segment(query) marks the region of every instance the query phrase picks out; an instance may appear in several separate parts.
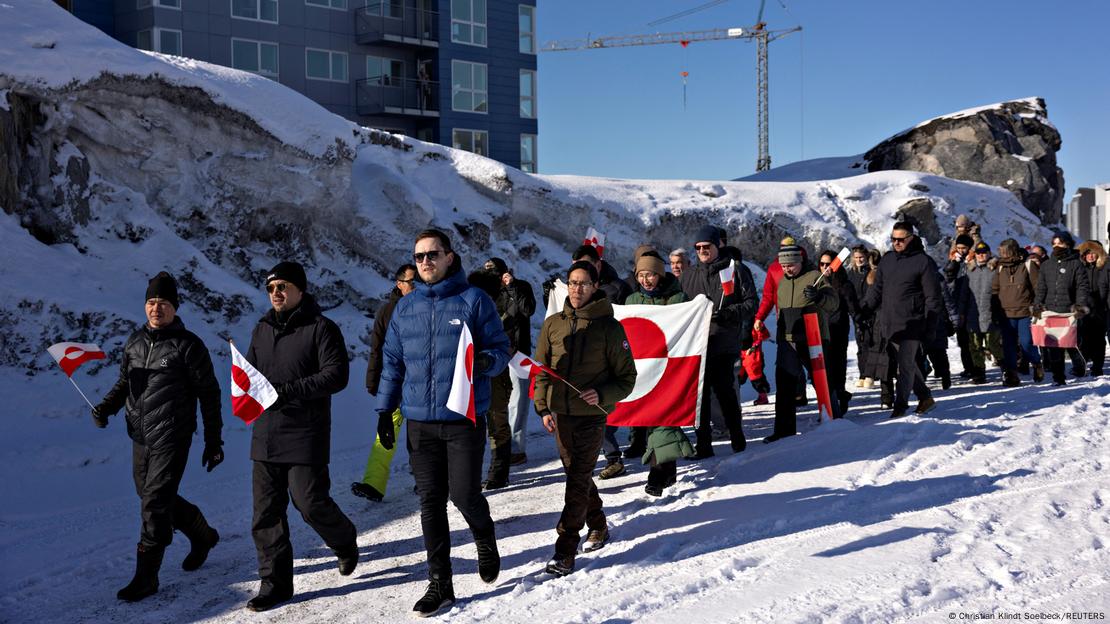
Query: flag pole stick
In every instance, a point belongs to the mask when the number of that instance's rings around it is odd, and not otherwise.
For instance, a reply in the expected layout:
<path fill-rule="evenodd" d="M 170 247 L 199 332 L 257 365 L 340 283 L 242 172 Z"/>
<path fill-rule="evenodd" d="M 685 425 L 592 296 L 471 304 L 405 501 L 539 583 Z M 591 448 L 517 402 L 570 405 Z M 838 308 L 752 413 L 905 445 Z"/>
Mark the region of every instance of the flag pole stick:
<path fill-rule="evenodd" d="M 82 397 L 84 399 L 91 409 L 96 409 L 86 396 L 77 385 L 72 378 L 67 376 L 67 378 Z"/>
<path fill-rule="evenodd" d="M 581 395 L 582 391 L 568 381 L 560 377 L 556 378 L 561 381 L 568 386 L 574 391 Z M 608 416 L 609 413 L 599 404 L 595 406 Z"/>

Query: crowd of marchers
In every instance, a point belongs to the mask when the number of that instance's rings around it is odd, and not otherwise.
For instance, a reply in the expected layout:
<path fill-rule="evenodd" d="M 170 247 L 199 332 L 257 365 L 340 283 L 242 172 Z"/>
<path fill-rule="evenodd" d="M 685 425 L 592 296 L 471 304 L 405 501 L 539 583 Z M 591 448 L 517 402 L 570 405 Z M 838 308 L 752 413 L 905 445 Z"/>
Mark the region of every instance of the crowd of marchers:
<path fill-rule="evenodd" d="M 645 492 L 657 497 L 676 482 L 678 459 L 702 460 L 714 455 L 710 402 L 715 396 L 732 452 L 743 452 L 747 445 L 737 387 L 751 382 L 758 405 L 771 403 L 762 349 L 774 344 L 774 429 L 764 444 L 797 434 L 797 408 L 804 404 L 814 371 L 804 318 L 816 313 L 833 418 L 847 415 L 854 395 L 846 388 L 849 341 L 854 326 L 860 388 L 881 387 L 880 401 L 892 419 L 908 414 L 911 392 L 921 415 L 937 404 L 925 378 L 935 374 L 944 390 L 954 383 L 946 346 L 955 335 L 966 383 L 985 384 L 990 361 L 999 366 L 1006 387 L 1044 380 L 1046 363 L 1054 384 L 1065 384 L 1067 359 L 1075 376 L 1103 374 L 1110 282 L 1105 249 L 1095 240 L 1076 246 L 1066 231 L 1053 236 L 1050 250 L 1007 238 L 993 248 L 967 216 L 958 217 L 945 261 L 937 264 L 909 222 L 893 223 L 887 253 L 856 246 L 843 266 L 832 249 L 813 253 L 792 237 L 783 238 L 759 291 L 739 249 L 728 244 L 726 231 L 707 223 L 693 234 L 690 248 L 661 253 L 648 243 L 637 247 L 625 278 L 591 245 L 580 246 L 541 290 L 546 301 L 557 279 L 564 280 L 568 295 L 533 338 L 536 292 L 499 258 L 481 259 L 468 274 L 447 233 L 429 229 L 416 236 L 411 261 L 396 269 L 391 296 L 372 321 L 366 383 L 378 429 L 363 478 L 350 486 L 353 493 L 371 501 L 384 500 L 395 444 L 404 431 L 427 557 L 429 586 L 412 611 L 420 617 L 437 613 L 455 602 L 447 500 L 459 510 L 473 534 L 479 578 L 490 584 L 498 578 L 501 565 L 495 526 L 484 492 L 508 486 L 511 466 L 527 463 L 527 427 L 532 418 L 553 436 L 566 477 L 565 496 L 547 572 L 561 577 L 574 571 L 576 554 L 605 547 L 611 535 L 593 474 L 601 456 L 600 480 L 625 474 L 624 460 L 640 457 L 649 467 Z M 349 576 L 358 565 L 357 528 L 330 496 L 331 397 L 349 384 L 349 358 L 341 331 L 317 305 L 302 265 L 281 261 L 264 278 L 270 308 L 254 328 L 246 359 L 275 386 L 279 398 L 252 426 L 253 533 L 261 587 L 245 607 L 263 612 L 294 596 L 293 552 L 287 517 L 289 500 L 337 557 L 338 573 Z M 183 569 L 198 570 L 220 539 L 199 509 L 177 493 L 201 408 L 205 466 L 209 472 L 223 461 L 220 388 L 206 347 L 177 314 L 179 299 L 175 278 L 163 271 L 149 281 L 145 303 L 146 320 L 125 344 L 118 381 L 91 413 L 98 428 L 124 407 L 142 518 L 134 578 L 117 596 L 135 602 L 155 593 L 164 553 L 178 530 L 190 541 Z M 624 435 L 605 418 L 632 390 L 638 374 L 624 328 L 614 317 L 613 304 L 675 305 L 700 295 L 712 302 L 699 425 L 692 444 L 681 427 L 634 427 Z M 473 335 L 474 420 L 446 407 L 463 324 Z M 1032 336 L 1033 322 L 1047 312 L 1078 320 L 1078 348 L 1036 348 Z M 531 399 L 527 381 L 510 374 L 506 365 L 515 352 L 527 354 L 562 377 L 538 376 Z M 719 276 L 730 265 L 733 283 L 727 289 Z M 491 450 L 488 471 L 482 475 L 487 439 Z"/>

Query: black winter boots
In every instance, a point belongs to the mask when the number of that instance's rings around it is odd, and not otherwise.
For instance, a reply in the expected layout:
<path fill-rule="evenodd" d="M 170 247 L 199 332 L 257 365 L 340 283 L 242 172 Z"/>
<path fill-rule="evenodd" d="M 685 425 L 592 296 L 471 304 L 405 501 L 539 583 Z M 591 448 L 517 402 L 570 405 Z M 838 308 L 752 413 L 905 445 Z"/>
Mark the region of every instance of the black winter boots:
<path fill-rule="evenodd" d="M 293 595 L 293 588 L 291 584 L 278 587 L 268 581 L 263 580 L 258 595 L 247 602 L 246 608 L 251 611 L 256 612 L 260 612 L 268 610 L 291 599 Z"/>
<path fill-rule="evenodd" d="M 133 602 L 139 601 L 157 592 L 159 584 L 158 579 L 158 574 L 164 554 L 164 547 L 145 547 L 139 543 L 137 550 L 135 575 L 129 584 L 117 592 L 117 598 L 124 601 Z"/>
<path fill-rule="evenodd" d="M 413 607 L 413 614 L 419 617 L 429 617 L 454 604 L 455 599 L 451 577 L 441 578 L 433 576 L 430 582 L 425 594 Z"/>
<path fill-rule="evenodd" d="M 205 562 L 210 551 L 219 542 L 219 534 L 208 525 L 204 516 L 198 513 L 194 521 L 187 527 L 182 528 L 181 532 L 189 539 L 191 547 L 189 552 L 182 563 L 182 569 L 186 571 L 195 571 Z"/>
<path fill-rule="evenodd" d="M 503 488 L 508 485 L 508 479 L 511 460 L 511 446 L 508 444 L 503 445 L 491 448 L 491 459 L 486 479 L 482 484 L 483 490 L 491 490 Z"/>
<path fill-rule="evenodd" d="M 495 582 L 499 575 L 501 565 L 501 561 L 498 550 L 495 535 L 480 538 L 475 537 L 475 544 L 477 552 L 479 576 L 484 583 L 491 584 Z"/>
<path fill-rule="evenodd" d="M 358 564 L 359 554 L 357 544 L 352 544 L 345 548 L 335 550 L 338 562 L 338 571 L 343 576 L 348 576 L 352 574 Z"/>

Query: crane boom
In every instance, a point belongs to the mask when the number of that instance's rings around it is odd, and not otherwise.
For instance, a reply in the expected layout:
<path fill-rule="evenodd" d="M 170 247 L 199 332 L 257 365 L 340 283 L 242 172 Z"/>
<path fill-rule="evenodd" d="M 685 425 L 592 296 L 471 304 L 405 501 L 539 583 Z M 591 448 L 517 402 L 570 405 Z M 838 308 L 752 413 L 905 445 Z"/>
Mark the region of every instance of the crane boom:
<path fill-rule="evenodd" d="M 546 52 L 571 51 L 652 45 L 675 44 L 686 45 L 690 43 L 723 40 L 756 40 L 758 46 L 757 57 L 757 122 L 758 142 L 757 171 L 770 170 L 771 161 L 769 150 L 769 111 L 768 94 L 769 90 L 768 47 L 769 42 L 801 30 L 801 26 L 780 30 L 767 30 L 761 20 L 756 26 L 749 28 L 733 28 L 635 35 L 612 36 L 547 42 L 539 51 Z"/>

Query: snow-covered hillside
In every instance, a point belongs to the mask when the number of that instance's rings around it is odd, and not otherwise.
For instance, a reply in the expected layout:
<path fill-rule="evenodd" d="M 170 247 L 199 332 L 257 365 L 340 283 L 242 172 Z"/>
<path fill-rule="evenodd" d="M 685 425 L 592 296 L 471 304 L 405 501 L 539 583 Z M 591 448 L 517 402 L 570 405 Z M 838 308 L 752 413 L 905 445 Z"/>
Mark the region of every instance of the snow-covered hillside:
<path fill-rule="evenodd" d="M 249 429 L 226 415 L 226 463 L 206 475 L 195 447 L 182 492 L 202 507 L 224 537 L 203 570 L 185 575 L 176 565 L 184 552 L 180 537 L 167 556 L 160 595 L 135 606 L 117 604 L 113 593 L 130 577 L 139 510 L 130 482 L 130 444 L 117 417 L 106 432 L 92 428 L 86 407 L 44 351 L 58 339 L 98 342 L 114 357 L 141 314 L 146 278 L 165 268 L 182 280 L 182 319 L 210 346 L 221 383 L 229 377 L 226 338 L 244 342 L 266 303 L 260 273 L 282 258 L 305 262 L 314 291 L 340 325 L 354 359 L 350 387 L 335 398 L 332 491 L 359 528 L 363 560 L 351 579 L 338 578 L 330 555 L 299 519 L 292 519 L 299 591 L 295 603 L 251 620 L 288 622 L 393 621 L 403 617 L 424 587 L 417 503 L 399 453 L 388 503 L 374 506 L 348 495 L 345 484 L 359 477 L 374 430 L 362 382 L 367 328 L 392 269 L 410 256 L 412 234 L 431 224 L 451 230 L 468 268 L 499 255 L 534 285 L 562 265 L 589 225 L 606 233 L 608 254 L 623 273 L 633 247 L 648 240 L 664 248 L 690 245 L 689 235 L 707 220 L 724 226 L 750 260 L 766 260 L 783 232 L 794 233 L 814 249 L 864 241 L 882 248 L 891 222 L 908 201 L 927 200 L 933 228 L 947 234 L 957 213 L 971 213 L 989 240 L 1047 241 L 1049 232 L 1004 189 L 911 172 L 889 171 L 831 180 L 798 176 L 777 182 L 655 181 L 528 175 L 479 156 L 357 127 L 269 79 L 189 60 L 136 51 L 83 24 L 47 0 L 0 1 L 0 152 L 10 159 L 0 173 L 4 210 L 0 221 L 0 392 L 5 402 L 0 430 L 0 621 L 136 622 L 245 620 L 241 606 L 256 586 L 250 519 Z M 513 487 L 489 496 L 507 565 L 497 586 L 484 587 L 475 579 L 472 546 L 455 551 L 460 603 L 447 617 L 462 621 L 935 621 L 960 610 L 1105 610 L 1110 484 L 1105 477 L 1109 382 L 1087 382 L 1062 388 L 959 389 L 943 394 L 935 417 L 886 423 L 874 393 L 864 392 L 852 419 L 767 448 L 754 442 L 744 454 L 681 467 L 678 490 L 653 503 L 642 495 L 643 469 L 601 487 L 617 540 L 566 579 L 550 581 L 536 574 L 553 541 L 563 478 L 549 437 L 536 431 L 529 443 L 530 464 L 513 475 Z M 90 396 L 101 397 L 114 380 L 115 362 L 84 366 L 74 378 Z M 747 409 L 748 437 L 769 433 L 771 410 Z M 451 515 L 459 542 L 468 542 L 460 517 Z"/>

